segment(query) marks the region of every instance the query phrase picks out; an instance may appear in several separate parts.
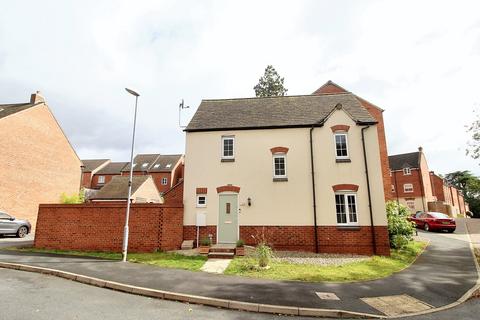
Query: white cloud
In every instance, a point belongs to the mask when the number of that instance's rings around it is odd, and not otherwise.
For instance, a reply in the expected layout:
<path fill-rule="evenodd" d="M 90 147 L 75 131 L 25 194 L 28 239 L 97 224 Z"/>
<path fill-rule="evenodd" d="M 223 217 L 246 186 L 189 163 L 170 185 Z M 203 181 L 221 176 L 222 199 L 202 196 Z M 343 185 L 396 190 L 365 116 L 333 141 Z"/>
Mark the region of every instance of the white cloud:
<path fill-rule="evenodd" d="M 385 109 L 385 117 L 390 153 L 414 151 L 421 144 L 427 153 L 431 168 L 439 172 L 468 169 L 480 174 L 479 166 L 463 154 L 467 138 L 464 127 L 472 118 L 471 110 L 480 102 L 477 79 L 480 72 L 480 5 L 475 2 L 462 1 L 455 5 L 439 1 L 276 1 L 143 1 L 21 2 L 3 1 L 0 15 L 0 102 L 24 102 L 34 90 L 42 90 L 81 157 L 110 157 L 116 160 L 128 160 L 133 106 L 133 98 L 124 91 L 124 87 L 132 87 L 140 92 L 137 152 L 183 152 L 183 134 L 178 125 L 178 104 L 183 97 L 192 108 L 183 115 L 186 121 L 203 98 L 219 98 L 253 96 L 253 87 L 267 64 L 273 64 L 285 79 L 290 94 L 308 94 L 330 79 Z"/>

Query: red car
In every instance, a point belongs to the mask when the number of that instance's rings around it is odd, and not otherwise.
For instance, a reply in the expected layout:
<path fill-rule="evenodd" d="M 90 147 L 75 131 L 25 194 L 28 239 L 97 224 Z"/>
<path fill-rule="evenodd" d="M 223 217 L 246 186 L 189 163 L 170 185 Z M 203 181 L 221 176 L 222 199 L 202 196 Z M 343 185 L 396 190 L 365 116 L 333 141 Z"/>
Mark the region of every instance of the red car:
<path fill-rule="evenodd" d="M 418 212 L 412 215 L 409 220 L 416 223 L 416 228 L 422 228 L 426 231 L 445 230 L 452 233 L 456 230 L 456 224 L 454 219 L 442 213 L 436 212 Z"/>

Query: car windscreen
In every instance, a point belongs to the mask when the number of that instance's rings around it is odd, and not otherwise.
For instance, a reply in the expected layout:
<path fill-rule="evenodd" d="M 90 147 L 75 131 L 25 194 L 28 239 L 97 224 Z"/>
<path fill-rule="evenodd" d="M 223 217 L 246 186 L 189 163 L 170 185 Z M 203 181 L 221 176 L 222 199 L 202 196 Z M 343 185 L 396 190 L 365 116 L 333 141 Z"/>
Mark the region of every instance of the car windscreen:
<path fill-rule="evenodd" d="M 10 219 L 10 216 L 8 214 L 1 212 L 0 213 L 0 219 Z"/>
<path fill-rule="evenodd" d="M 431 215 L 433 218 L 442 219 L 446 219 L 450 217 L 442 213 L 436 212 L 430 212 L 427 214 Z"/>

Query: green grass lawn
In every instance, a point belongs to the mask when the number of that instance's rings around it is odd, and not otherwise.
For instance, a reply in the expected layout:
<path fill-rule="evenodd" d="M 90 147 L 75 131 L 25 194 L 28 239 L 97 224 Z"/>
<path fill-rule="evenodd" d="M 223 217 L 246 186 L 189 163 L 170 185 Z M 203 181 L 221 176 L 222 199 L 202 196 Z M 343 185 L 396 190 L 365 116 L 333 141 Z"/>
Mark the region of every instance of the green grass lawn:
<path fill-rule="evenodd" d="M 128 253 L 128 261 L 131 262 L 153 265 L 161 267 L 174 268 L 196 271 L 200 269 L 207 259 L 205 256 L 187 256 L 176 253 L 166 252 L 154 252 L 150 253 Z M 115 260 L 121 260 L 122 256 L 121 253 L 99 252 L 89 252 L 65 250 L 57 250 L 30 248 L 23 248 L 19 249 L 13 248 L 9 250 L 12 250 L 25 252 L 46 253 L 93 257 Z"/>
<path fill-rule="evenodd" d="M 324 266 L 301 264 L 295 264 L 284 262 L 271 262 L 269 270 L 260 270 L 254 267 L 256 262 L 255 259 L 246 257 L 242 258 L 235 258 L 230 265 L 224 272 L 226 274 L 268 279 L 283 280 L 293 280 L 313 282 L 329 281 L 330 282 L 348 282 L 372 280 L 385 277 L 402 270 L 410 265 L 424 249 L 428 243 L 422 242 L 412 242 L 404 250 L 391 250 L 391 257 L 385 257 L 375 256 L 365 261 L 351 263 L 339 266 Z"/>

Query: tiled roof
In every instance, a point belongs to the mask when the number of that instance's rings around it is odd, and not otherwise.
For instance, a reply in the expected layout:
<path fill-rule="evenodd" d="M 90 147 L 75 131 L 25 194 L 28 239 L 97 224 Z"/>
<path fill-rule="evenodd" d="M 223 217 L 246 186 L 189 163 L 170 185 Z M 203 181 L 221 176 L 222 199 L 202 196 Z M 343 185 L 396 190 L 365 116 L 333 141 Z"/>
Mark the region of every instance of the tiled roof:
<path fill-rule="evenodd" d="M 39 104 L 31 103 L 19 103 L 17 104 L 0 104 L 0 119 L 21 111 L 28 109 L 37 105 Z"/>
<path fill-rule="evenodd" d="M 133 169 L 135 171 L 148 171 L 148 170 L 155 162 L 160 155 L 161 154 L 139 154 L 137 155 L 136 155 L 133 162 L 135 165 Z M 130 169 L 130 164 L 128 164 L 121 170 L 124 171 L 129 171 Z"/>
<path fill-rule="evenodd" d="M 418 168 L 419 166 L 420 152 L 411 152 L 413 153 L 408 153 L 389 156 L 389 165 L 391 170 L 401 170 L 408 167 L 411 168 Z"/>
<path fill-rule="evenodd" d="M 90 159 L 86 160 L 81 160 L 82 163 L 84 167 L 83 170 L 83 172 L 91 172 L 97 169 L 103 165 L 107 162 L 111 160 L 108 159 Z"/>
<path fill-rule="evenodd" d="M 151 166 L 149 172 L 171 172 L 182 156 L 183 155 L 179 154 L 177 155 L 160 155 L 157 159 L 155 163 Z"/>
<path fill-rule="evenodd" d="M 110 174 L 121 174 L 122 170 L 128 163 L 129 162 L 112 162 L 110 163 L 98 171 L 96 174 L 100 175 L 105 174 L 103 175 Z"/>
<path fill-rule="evenodd" d="M 128 186 L 129 176 L 114 176 L 110 182 L 108 183 L 93 196 L 89 199 L 96 200 L 116 200 L 128 199 Z M 132 181 L 132 195 L 136 192 L 140 186 L 144 184 L 152 176 L 146 175 L 141 175 L 139 176 L 133 176 Z"/>
<path fill-rule="evenodd" d="M 323 122 L 338 104 L 358 123 L 376 123 L 376 121 L 354 95 L 348 92 L 344 93 L 321 95 L 287 96 L 275 97 L 210 100 L 203 100 L 185 131 L 198 131 L 242 129 L 297 127 L 306 127 Z"/>

